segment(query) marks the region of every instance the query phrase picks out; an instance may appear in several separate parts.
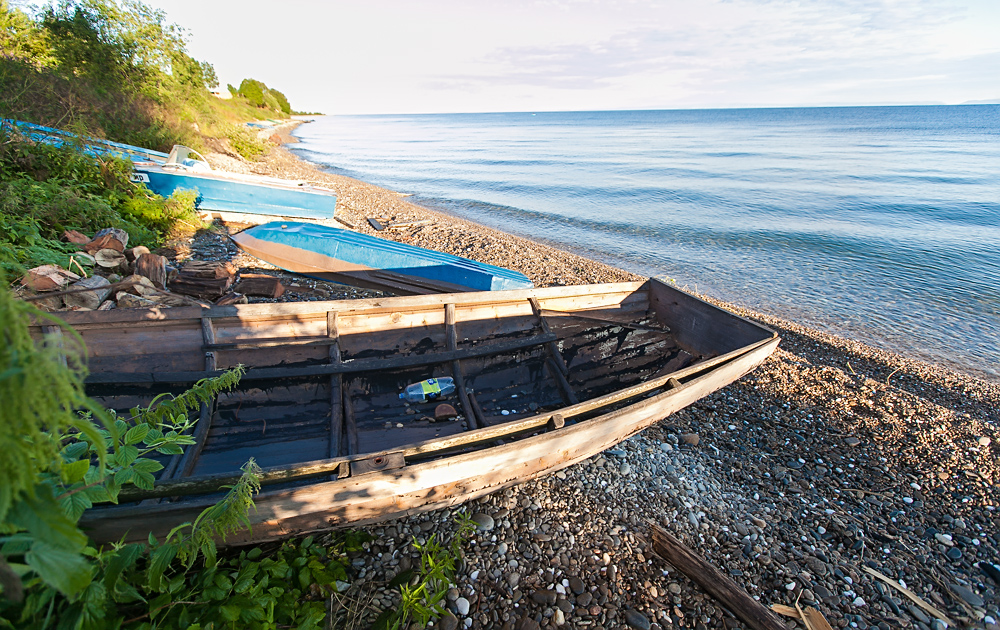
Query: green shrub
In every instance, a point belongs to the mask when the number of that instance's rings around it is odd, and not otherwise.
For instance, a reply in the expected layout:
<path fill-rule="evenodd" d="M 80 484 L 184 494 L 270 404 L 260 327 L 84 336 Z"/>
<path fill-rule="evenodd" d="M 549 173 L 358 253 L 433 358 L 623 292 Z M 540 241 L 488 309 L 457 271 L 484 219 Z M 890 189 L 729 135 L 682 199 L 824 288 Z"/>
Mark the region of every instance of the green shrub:
<path fill-rule="evenodd" d="M 239 155 L 248 160 L 254 160 L 270 151 L 270 146 L 266 140 L 260 139 L 255 131 L 250 129 L 243 125 L 229 124 L 222 127 L 224 134 L 229 141 L 230 145 Z"/>
<path fill-rule="evenodd" d="M 131 163 L 124 159 L 91 157 L 70 146 L 56 147 L 8 136 L 0 136 L 0 267 L 13 275 L 40 264 L 68 265 L 68 255 L 77 249 L 58 241 L 64 230 L 71 229 L 90 234 L 107 227 L 122 228 L 129 234 L 129 244 L 156 247 L 177 221 L 199 224 L 194 207 L 195 193 L 179 191 L 167 199 L 154 195 L 144 187 L 130 182 Z"/>

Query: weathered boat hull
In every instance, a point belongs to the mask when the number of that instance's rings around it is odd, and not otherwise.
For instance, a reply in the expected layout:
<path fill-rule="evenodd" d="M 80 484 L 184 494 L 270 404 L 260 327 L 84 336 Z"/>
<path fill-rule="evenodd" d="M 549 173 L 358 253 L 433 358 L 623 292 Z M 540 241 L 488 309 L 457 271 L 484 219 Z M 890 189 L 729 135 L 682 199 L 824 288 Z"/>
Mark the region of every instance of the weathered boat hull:
<path fill-rule="evenodd" d="M 210 211 L 268 215 L 319 220 L 333 219 L 336 207 L 336 195 L 330 190 L 308 186 L 300 186 L 291 181 L 214 171 L 187 171 L 167 169 L 155 164 L 136 164 L 133 176 L 134 181 L 145 184 L 152 192 L 167 197 L 177 190 L 195 190 L 198 194 L 197 206 L 199 210 Z"/>
<path fill-rule="evenodd" d="M 250 514 L 252 529 L 228 538 L 227 544 L 259 542 L 334 527 L 372 522 L 451 505 L 559 470 L 600 452 L 749 372 L 767 358 L 779 342 L 775 333 L 655 280 L 648 282 L 334 302 L 66 314 L 90 346 L 90 392 L 111 408 L 124 408 L 238 362 L 250 366 L 238 392 L 221 396 L 212 410 L 203 408 L 198 451 L 170 464 L 175 475 L 159 482 L 153 492 L 123 495 L 124 500 L 180 496 L 176 501 L 88 510 L 81 523 L 96 541 L 139 540 L 190 520 L 219 497 L 216 492 L 250 455 L 265 467 L 265 486 Z M 406 405 L 395 394 L 408 380 L 453 374 L 460 386 L 454 403 L 468 423 L 426 421 L 434 403 Z"/>
<path fill-rule="evenodd" d="M 253 256 L 289 271 L 340 283 L 389 291 L 400 295 L 509 290 L 531 288 L 532 282 L 522 273 L 456 256 L 346 230 L 305 223 L 287 223 L 275 222 L 251 228 L 232 236 L 232 240 Z"/>

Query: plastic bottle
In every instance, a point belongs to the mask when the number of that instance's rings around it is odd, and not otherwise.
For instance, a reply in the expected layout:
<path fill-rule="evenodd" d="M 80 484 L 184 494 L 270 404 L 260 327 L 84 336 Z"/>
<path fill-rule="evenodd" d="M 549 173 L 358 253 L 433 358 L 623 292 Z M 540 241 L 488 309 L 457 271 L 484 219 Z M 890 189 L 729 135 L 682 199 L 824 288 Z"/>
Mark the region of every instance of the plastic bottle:
<path fill-rule="evenodd" d="M 399 394 L 399 398 L 415 403 L 424 402 L 437 399 L 452 394 L 456 389 L 454 379 L 450 377 L 442 377 L 429 379 L 408 385 L 403 392 Z"/>

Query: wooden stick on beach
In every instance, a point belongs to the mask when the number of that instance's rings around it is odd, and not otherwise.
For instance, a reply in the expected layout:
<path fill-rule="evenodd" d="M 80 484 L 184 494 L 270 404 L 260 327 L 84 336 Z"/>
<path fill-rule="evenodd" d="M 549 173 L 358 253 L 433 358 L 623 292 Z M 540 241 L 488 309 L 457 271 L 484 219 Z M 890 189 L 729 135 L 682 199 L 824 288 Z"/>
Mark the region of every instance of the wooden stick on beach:
<path fill-rule="evenodd" d="M 742 621 L 754 630 L 787 630 L 785 624 L 770 610 L 755 600 L 726 575 L 684 546 L 681 542 L 655 523 L 649 522 L 653 551 L 700 586 L 709 594 L 727 607 Z"/>

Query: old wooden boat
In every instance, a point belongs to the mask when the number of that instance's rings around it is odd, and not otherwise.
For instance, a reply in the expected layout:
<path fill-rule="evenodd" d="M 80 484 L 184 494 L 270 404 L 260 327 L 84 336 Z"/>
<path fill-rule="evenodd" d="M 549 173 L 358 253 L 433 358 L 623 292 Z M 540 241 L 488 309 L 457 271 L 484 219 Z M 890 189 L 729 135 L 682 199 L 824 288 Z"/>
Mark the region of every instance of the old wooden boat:
<path fill-rule="evenodd" d="M 123 493 L 121 505 L 89 509 L 81 523 L 96 541 L 139 540 L 190 520 L 219 497 L 219 491 L 251 456 L 265 469 L 265 485 L 249 515 L 253 529 L 228 538 L 227 545 L 264 541 L 345 525 L 368 523 L 460 503 L 555 471 L 598 453 L 755 369 L 780 341 L 771 331 L 654 279 L 644 282 L 346 301 L 66 313 L 64 318 L 83 336 L 89 347 L 89 392 L 108 407 L 125 410 L 162 392 L 175 392 L 216 370 L 240 364 L 250 367 L 237 389 L 202 407 L 193 447 L 167 463 L 155 490 Z M 461 415 L 457 420 L 434 422 L 435 403 L 407 403 L 397 396 L 410 382 L 451 375 L 459 385 L 450 402 Z"/>
<path fill-rule="evenodd" d="M 334 191 L 300 181 L 214 170 L 202 156 L 192 149 L 176 144 L 164 163 L 150 162 L 136 162 L 132 180 L 144 184 L 153 192 L 168 198 L 176 190 L 195 190 L 198 194 L 197 207 L 200 211 L 314 219 L 333 219 L 336 208 L 336 196 Z"/>
<path fill-rule="evenodd" d="M 302 222 L 272 222 L 250 228 L 232 236 L 232 240 L 251 255 L 289 271 L 340 283 L 389 291 L 398 295 L 509 290 L 533 287 L 532 283 L 523 273 L 457 256 L 343 229 Z"/>

